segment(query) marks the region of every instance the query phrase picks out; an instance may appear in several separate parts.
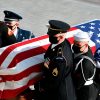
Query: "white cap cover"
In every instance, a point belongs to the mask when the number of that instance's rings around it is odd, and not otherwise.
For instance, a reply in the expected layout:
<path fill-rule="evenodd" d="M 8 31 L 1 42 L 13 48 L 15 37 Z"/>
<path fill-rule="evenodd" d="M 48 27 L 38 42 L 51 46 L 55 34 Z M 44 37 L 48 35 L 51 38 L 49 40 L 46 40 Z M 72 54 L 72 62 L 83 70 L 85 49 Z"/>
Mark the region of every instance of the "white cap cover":
<path fill-rule="evenodd" d="M 81 32 L 79 32 L 75 34 L 74 35 L 74 40 L 79 41 L 89 41 L 90 39 L 90 38 L 87 32 L 79 31 Z"/>

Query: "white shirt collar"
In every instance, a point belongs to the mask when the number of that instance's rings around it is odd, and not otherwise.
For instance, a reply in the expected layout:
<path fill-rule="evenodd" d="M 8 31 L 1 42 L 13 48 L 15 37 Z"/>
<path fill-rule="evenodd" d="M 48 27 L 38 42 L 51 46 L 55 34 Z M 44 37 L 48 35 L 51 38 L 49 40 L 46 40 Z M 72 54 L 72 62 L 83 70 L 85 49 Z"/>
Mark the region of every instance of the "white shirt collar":
<path fill-rule="evenodd" d="M 14 36 L 17 37 L 17 35 L 18 29 L 16 28 L 14 32 Z"/>
<path fill-rule="evenodd" d="M 52 44 L 51 46 L 51 50 L 52 49 L 58 45 L 59 44 Z"/>

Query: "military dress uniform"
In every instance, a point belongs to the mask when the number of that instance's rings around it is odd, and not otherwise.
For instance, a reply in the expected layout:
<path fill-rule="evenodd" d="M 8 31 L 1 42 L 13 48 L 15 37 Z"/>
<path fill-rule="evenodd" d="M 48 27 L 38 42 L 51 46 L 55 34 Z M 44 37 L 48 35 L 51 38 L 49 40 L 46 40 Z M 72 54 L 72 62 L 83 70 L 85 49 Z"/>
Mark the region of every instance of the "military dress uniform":
<path fill-rule="evenodd" d="M 72 48 L 74 55 L 74 69 L 73 76 L 74 82 L 76 89 L 77 97 L 78 99 L 76 100 L 96 100 L 98 92 L 98 90 L 94 82 L 94 79 L 96 70 L 95 66 L 94 59 L 92 52 L 89 46 L 88 47 L 88 51 L 84 53 L 78 50 L 80 49 L 75 45 L 74 44 Z M 85 38 L 85 33 L 83 32 L 79 34 L 77 34 L 73 37 L 77 40 L 75 41 L 82 41 L 83 38 L 84 42 L 87 38 L 86 36 Z M 81 35 L 82 33 L 82 37 Z"/>
<path fill-rule="evenodd" d="M 76 98 L 73 84 L 72 80 L 71 73 L 73 66 L 73 59 L 70 43 L 66 40 L 65 39 L 62 43 L 58 44 L 54 45 L 56 44 L 51 44 L 47 50 L 44 57 L 45 59 L 43 69 L 43 73 L 44 73 L 43 77 L 44 77 L 42 86 L 44 90 L 44 95 L 39 99 L 46 100 L 76 100 Z M 66 24 L 65 24 L 62 22 L 55 20 L 51 20 L 49 21 L 50 27 L 48 30 L 48 33 L 46 33 L 50 35 L 49 36 L 55 35 L 53 34 L 59 34 L 59 31 L 61 31 Z M 62 56 L 60 57 L 61 56 L 57 57 L 57 55 L 59 50 L 59 48 L 63 50 L 61 50 L 62 52 Z M 55 29 L 59 28 L 60 30 L 55 30 Z M 46 65 L 47 63 L 48 61 L 48 65 Z M 52 59 L 54 58 L 57 60 Z M 67 27 L 68 29 L 68 24 Z M 58 33 L 56 32 L 58 31 Z M 56 56 L 57 58 L 55 58 Z M 63 60 L 64 58 L 64 62 Z"/>
<path fill-rule="evenodd" d="M 30 31 L 24 30 L 20 28 L 18 28 L 18 32 L 16 38 L 17 42 L 20 42 L 24 40 L 34 38 L 35 37 Z"/>
<path fill-rule="evenodd" d="M 52 73 L 49 73 L 53 71 L 53 69 L 49 70 L 44 69 L 45 74 L 47 74 L 44 76 L 48 76 L 46 78 L 45 84 L 45 88 L 48 93 L 48 98 L 51 98 L 48 100 L 75 100 L 74 96 L 75 98 L 73 83 L 72 84 L 71 72 L 73 65 L 73 60 L 71 51 L 70 46 L 70 45 L 66 39 L 62 44 L 58 45 L 52 49 L 51 50 L 51 45 L 48 49 L 45 55 L 45 59 L 49 58 L 50 59 L 54 58 L 57 54 L 58 49 L 61 45 L 63 48 L 63 54 L 67 61 L 67 65 L 62 65 L 64 66 L 59 65 L 57 65 L 61 67 L 59 68 L 61 69 L 57 70 L 59 74 L 60 75 L 54 76 L 50 74 Z M 49 79 L 53 77 L 54 78 L 56 79 L 53 81 Z"/>

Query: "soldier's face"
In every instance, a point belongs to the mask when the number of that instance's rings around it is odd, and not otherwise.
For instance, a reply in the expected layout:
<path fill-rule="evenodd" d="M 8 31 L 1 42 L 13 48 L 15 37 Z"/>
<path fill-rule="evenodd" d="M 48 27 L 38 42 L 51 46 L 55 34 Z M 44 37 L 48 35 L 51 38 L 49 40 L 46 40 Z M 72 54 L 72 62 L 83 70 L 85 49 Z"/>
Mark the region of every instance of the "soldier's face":
<path fill-rule="evenodd" d="M 78 47 L 82 53 L 88 46 L 88 41 L 74 41 L 74 45 Z"/>
<path fill-rule="evenodd" d="M 66 33 L 60 33 L 62 34 L 57 34 L 53 36 L 56 37 L 58 41 L 58 44 L 62 43 L 65 39 L 66 37 Z"/>
<path fill-rule="evenodd" d="M 65 37 L 66 37 L 64 33 L 62 34 L 63 33 L 59 34 L 61 33 L 54 35 L 49 35 L 49 41 L 53 44 L 58 44 L 62 43 L 65 39 Z"/>
<path fill-rule="evenodd" d="M 12 30 L 16 29 L 18 26 L 18 21 L 7 21 L 9 22 L 5 22 L 8 27 Z"/>

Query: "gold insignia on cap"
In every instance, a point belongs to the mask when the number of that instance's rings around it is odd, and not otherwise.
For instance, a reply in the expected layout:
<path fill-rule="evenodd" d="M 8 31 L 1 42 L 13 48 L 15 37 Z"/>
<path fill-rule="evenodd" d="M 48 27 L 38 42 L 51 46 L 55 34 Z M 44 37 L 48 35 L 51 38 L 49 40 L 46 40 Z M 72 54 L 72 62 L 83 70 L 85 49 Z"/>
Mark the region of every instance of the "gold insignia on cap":
<path fill-rule="evenodd" d="M 56 31 L 59 31 L 61 34 L 63 30 L 61 29 L 59 29 L 51 28 L 50 25 L 46 25 L 48 28 L 49 29 Z"/>
<path fill-rule="evenodd" d="M 52 72 L 53 77 L 54 76 L 58 76 L 58 69 L 56 68 L 54 68 Z"/>

